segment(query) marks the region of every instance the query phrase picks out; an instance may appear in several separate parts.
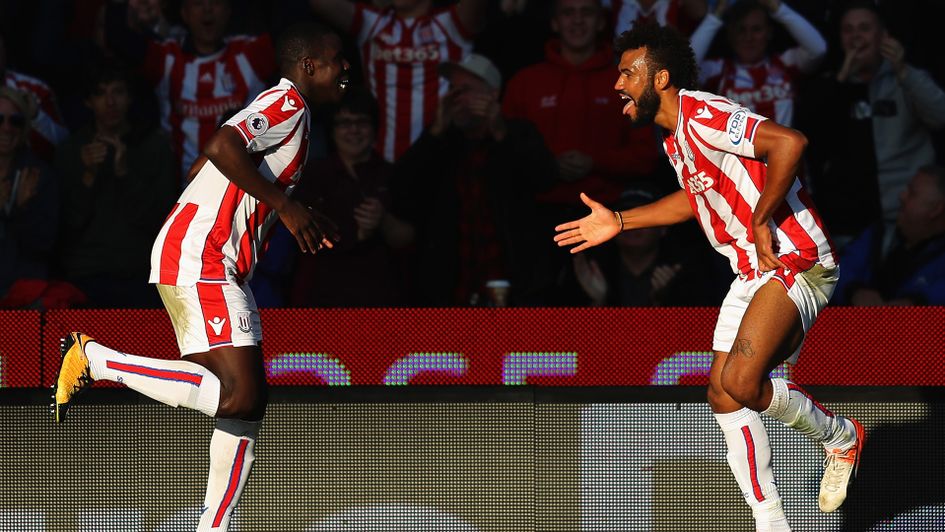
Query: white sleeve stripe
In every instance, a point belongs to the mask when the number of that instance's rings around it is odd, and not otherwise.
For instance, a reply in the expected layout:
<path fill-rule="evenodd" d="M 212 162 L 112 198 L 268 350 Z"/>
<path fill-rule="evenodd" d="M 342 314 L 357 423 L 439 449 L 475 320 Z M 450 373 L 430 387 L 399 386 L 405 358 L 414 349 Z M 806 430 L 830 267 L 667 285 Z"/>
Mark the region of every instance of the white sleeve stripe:
<path fill-rule="evenodd" d="M 234 125 L 228 124 L 224 124 L 224 126 L 228 126 L 232 127 L 240 134 L 244 141 L 247 145 L 251 142 L 251 138 L 247 136 L 247 134 L 244 130 L 243 122 L 238 123 L 240 124 Z"/>

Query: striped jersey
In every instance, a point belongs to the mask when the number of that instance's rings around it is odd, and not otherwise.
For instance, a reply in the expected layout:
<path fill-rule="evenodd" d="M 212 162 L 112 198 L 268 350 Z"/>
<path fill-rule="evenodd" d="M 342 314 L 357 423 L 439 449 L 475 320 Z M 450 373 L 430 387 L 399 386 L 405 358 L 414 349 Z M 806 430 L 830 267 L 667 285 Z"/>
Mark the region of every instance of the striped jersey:
<path fill-rule="evenodd" d="M 794 81 L 798 76 L 798 70 L 788 65 L 779 57 L 773 57 L 751 66 L 742 65 L 730 59 L 716 59 L 705 61 L 700 64 L 700 72 L 706 75 L 704 86 L 749 109 L 758 114 L 773 119 L 778 123 L 787 126 L 792 126 L 794 111 L 794 100 L 796 96 Z"/>
<path fill-rule="evenodd" d="M 437 66 L 444 62 L 457 62 L 470 53 L 472 48 L 472 35 L 461 23 L 455 7 L 432 10 L 430 14 L 410 19 L 403 19 L 397 16 L 392 7 L 380 10 L 358 2 L 350 31 L 356 36 L 367 81 L 380 106 L 380 122 L 378 130 L 378 148 L 386 160 L 395 161 L 419 136 L 423 130 L 435 117 L 439 99 L 448 89 L 447 81 L 438 75 Z"/>
<path fill-rule="evenodd" d="M 752 213 L 765 186 L 767 167 L 764 161 L 755 158 L 754 140 L 760 123 L 766 119 L 725 98 L 706 92 L 681 90 L 679 94 L 679 114 L 676 129 L 664 133 L 664 149 L 677 174 L 680 187 L 686 192 L 698 222 L 714 248 L 728 259 L 735 274 L 751 275 L 757 274 L 758 264 L 751 225 Z M 773 234 L 773 246 L 779 258 L 795 272 L 805 271 L 818 262 L 828 268 L 836 267 L 836 257 L 823 223 L 799 179 L 795 178 L 783 202 L 775 211 L 769 224 Z"/>
<path fill-rule="evenodd" d="M 197 55 L 177 40 L 169 39 L 162 42 L 150 42 L 143 67 L 144 74 L 154 86 L 160 107 L 161 126 L 170 134 L 182 176 L 187 176 L 189 168 L 198 157 L 203 146 L 220 125 L 221 118 L 246 106 L 266 85 L 275 70 L 273 49 L 270 38 L 265 34 L 257 37 L 245 36 L 232 36 L 225 39 L 223 48 L 212 54 L 204 56 Z"/>
<path fill-rule="evenodd" d="M 722 29 L 723 23 L 716 15 L 707 15 L 691 37 L 691 44 L 699 64 L 700 84 L 708 90 L 732 100 L 756 113 L 772 119 L 785 126 L 792 126 L 796 94 L 795 81 L 805 73 L 813 70 L 827 52 L 827 43 L 815 27 L 798 13 L 782 3 L 772 17 L 787 30 L 799 45 L 751 65 L 742 64 L 730 58 L 704 59 L 717 32 Z"/>
<path fill-rule="evenodd" d="M 37 115 L 32 119 L 30 135 L 30 144 L 35 153 L 48 160 L 53 158 L 55 147 L 67 138 L 69 134 L 58 109 L 52 89 L 44 82 L 36 78 L 6 69 L 2 85 L 30 94 L 37 102 Z"/>
<path fill-rule="evenodd" d="M 265 248 L 268 233 L 276 220 L 276 214 L 270 207 L 240 189 L 207 160 L 180 197 L 159 233 L 152 249 L 150 282 L 171 285 L 190 286 L 198 282 L 215 283 L 226 282 L 228 277 L 243 281 L 250 279 L 254 268 Z M 292 82 L 283 78 L 277 86 L 260 94 L 252 103 L 225 122 L 225 127 L 234 127 L 246 143 L 246 148 L 264 178 L 272 182 L 289 195 L 297 184 L 307 157 L 309 130 L 309 112 L 304 99 Z"/>

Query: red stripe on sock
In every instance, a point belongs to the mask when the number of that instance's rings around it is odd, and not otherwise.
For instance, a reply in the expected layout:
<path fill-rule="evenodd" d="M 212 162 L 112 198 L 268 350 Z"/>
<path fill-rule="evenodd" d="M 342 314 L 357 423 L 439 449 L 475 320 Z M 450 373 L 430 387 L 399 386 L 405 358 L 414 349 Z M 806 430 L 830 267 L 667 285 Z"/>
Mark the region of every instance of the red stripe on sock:
<path fill-rule="evenodd" d="M 827 416 L 830 417 L 835 417 L 834 413 L 815 400 L 812 395 L 808 393 L 805 389 L 794 383 L 788 382 L 787 384 L 789 392 L 792 391 L 796 391 L 800 393 L 810 400 L 816 408 L 817 408 Z"/>
<path fill-rule="evenodd" d="M 196 386 L 200 386 L 202 379 L 202 375 L 183 371 L 166 370 L 147 367 L 146 366 L 134 365 L 111 361 L 106 361 L 106 367 L 113 370 L 125 372 L 158 379 L 178 381 L 188 383 Z"/>
<path fill-rule="evenodd" d="M 213 529 L 219 527 L 225 515 L 225 513 L 232 501 L 238 488 L 244 461 L 245 454 L 249 441 L 245 439 L 241 439 L 237 450 L 236 457 L 231 472 L 226 491 L 217 512 L 212 525 Z"/>
<path fill-rule="evenodd" d="M 760 485 L 757 474 L 757 467 L 755 459 L 755 447 L 752 435 L 748 426 L 743 426 L 741 430 L 743 434 L 747 448 L 747 458 L 749 466 L 750 477 L 755 498 L 759 502 L 763 502 L 765 498 Z"/>

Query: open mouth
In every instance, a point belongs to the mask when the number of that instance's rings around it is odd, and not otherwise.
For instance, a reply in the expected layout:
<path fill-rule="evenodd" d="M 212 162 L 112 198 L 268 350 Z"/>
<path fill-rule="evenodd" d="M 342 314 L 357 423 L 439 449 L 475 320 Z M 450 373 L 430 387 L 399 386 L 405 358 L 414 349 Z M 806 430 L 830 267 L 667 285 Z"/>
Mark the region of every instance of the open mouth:
<path fill-rule="evenodd" d="M 625 114 L 629 114 L 630 109 L 634 107 L 636 103 L 634 99 L 628 95 L 624 93 L 620 93 L 620 99 L 627 101 L 623 108 L 622 113 Z"/>

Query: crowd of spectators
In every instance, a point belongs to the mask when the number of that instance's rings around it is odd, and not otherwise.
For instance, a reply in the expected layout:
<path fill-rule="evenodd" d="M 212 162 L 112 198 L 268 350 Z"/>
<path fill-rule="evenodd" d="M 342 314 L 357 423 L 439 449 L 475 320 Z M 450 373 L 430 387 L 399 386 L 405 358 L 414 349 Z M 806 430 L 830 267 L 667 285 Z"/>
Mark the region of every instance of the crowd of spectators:
<path fill-rule="evenodd" d="M 276 230 L 252 283 L 260 306 L 677 306 L 718 304 L 732 275 L 692 225 L 626 232 L 600 248 L 573 257 L 552 242 L 554 225 L 583 215 L 580 191 L 614 208 L 628 208 L 660 197 L 678 186 L 652 128 L 630 128 L 613 87 L 616 75 L 612 38 L 642 20 L 672 25 L 691 38 L 703 87 L 803 132 L 810 140 L 801 177 L 810 188 L 841 257 L 841 281 L 834 304 L 943 304 L 945 300 L 945 133 L 945 58 L 929 46 L 945 6 L 917 0 L 290 0 L 269 3 L 244 0 L 76 0 L 72 2 L 1 3 L 0 14 L 0 308 L 152 307 L 160 304 L 147 282 L 151 244 L 207 139 L 226 118 L 275 81 L 272 38 L 295 19 L 308 18 L 333 26 L 343 37 L 353 85 L 338 107 L 315 110 L 307 167 L 296 196 L 334 221 L 342 240 L 315 256 L 300 254 L 287 230 Z"/>

